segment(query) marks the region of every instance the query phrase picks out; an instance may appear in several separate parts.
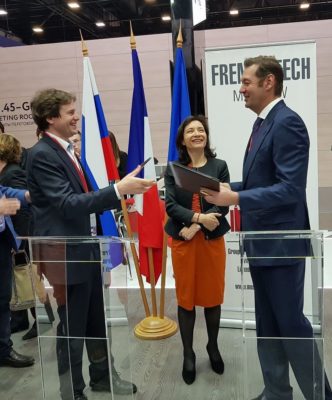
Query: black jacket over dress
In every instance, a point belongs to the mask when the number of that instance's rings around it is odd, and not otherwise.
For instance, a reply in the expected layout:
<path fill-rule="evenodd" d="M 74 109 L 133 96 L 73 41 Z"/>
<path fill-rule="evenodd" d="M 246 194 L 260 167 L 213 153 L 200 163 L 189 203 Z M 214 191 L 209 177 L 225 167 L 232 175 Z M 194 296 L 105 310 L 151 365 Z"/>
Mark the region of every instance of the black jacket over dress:
<path fill-rule="evenodd" d="M 165 229 L 168 235 L 177 240 L 183 240 L 183 238 L 179 236 L 179 233 L 184 226 L 189 227 L 192 223 L 192 218 L 195 212 L 192 209 L 192 203 L 193 193 L 187 191 L 176 186 L 173 174 L 168 164 L 165 174 L 165 184 L 167 192 L 166 197 L 166 211 L 169 217 Z M 213 239 L 224 235 L 230 228 L 229 224 L 225 217 L 229 211 L 229 207 L 221 207 L 213 205 L 205 201 L 204 197 L 200 196 L 201 213 L 219 213 L 223 215 L 219 218 L 220 225 L 215 230 L 211 231 L 207 230 L 202 224 L 201 227 L 206 239 Z M 204 166 L 195 169 L 198 171 L 220 180 L 220 182 L 224 182 L 228 183 L 230 180 L 228 168 L 226 162 L 222 160 L 214 158 L 209 158 Z"/>

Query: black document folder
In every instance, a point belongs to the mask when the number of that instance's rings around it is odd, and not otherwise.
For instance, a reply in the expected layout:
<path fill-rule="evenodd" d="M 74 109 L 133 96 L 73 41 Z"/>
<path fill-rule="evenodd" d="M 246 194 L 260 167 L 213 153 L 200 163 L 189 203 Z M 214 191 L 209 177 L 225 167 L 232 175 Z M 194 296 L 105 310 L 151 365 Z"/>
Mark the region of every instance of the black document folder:
<path fill-rule="evenodd" d="M 217 178 L 211 177 L 194 169 L 186 167 L 180 164 L 174 162 L 169 164 L 172 171 L 175 181 L 176 185 L 188 191 L 195 193 L 199 193 L 202 187 L 207 188 L 216 191 L 220 191 L 220 182 Z"/>

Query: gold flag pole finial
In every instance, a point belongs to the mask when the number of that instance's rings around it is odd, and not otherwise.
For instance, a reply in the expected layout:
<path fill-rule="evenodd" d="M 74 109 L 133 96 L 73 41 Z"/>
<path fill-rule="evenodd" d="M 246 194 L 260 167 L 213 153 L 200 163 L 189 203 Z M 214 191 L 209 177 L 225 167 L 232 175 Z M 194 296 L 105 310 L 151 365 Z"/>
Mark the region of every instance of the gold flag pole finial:
<path fill-rule="evenodd" d="M 132 25 L 131 21 L 129 21 L 130 23 L 130 43 L 131 49 L 136 49 L 136 41 L 135 37 L 133 33 Z"/>
<path fill-rule="evenodd" d="M 88 55 L 88 49 L 84 40 L 83 37 L 81 30 L 81 29 L 79 30 L 80 34 L 82 47 L 82 53 L 84 57 L 87 57 Z"/>
<path fill-rule="evenodd" d="M 179 31 L 176 42 L 177 44 L 177 48 L 182 48 L 183 43 L 182 28 L 182 22 L 180 18 L 180 24 Z"/>

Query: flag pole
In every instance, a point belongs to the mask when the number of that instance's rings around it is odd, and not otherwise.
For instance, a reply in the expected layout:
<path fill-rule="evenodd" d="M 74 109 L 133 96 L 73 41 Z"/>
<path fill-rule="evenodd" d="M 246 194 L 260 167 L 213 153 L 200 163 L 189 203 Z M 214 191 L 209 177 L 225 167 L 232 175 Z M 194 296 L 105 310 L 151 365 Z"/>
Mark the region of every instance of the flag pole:
<path fill-rule="evenodd" d="M 160 312 L 159 314 L 160 318 L 164 318 L 165 296 L 165 284 L 166 272 L 167 250 L 167 242 L 168 236 L 166 232 L 164 232 L 163 245 L 162 265 L 161 284 L 160 305 Z M 180 18 L 180 23 L 179 30 L 176 42 L 177 46 L 177 48 L 182 48 L 183 44 L 182 27 L 182 21 Z M 164 224 L 165 226 L 168 218 L 167 213 L 166 215 Z"/>
<path fill-rule="evenodd" d="M 133 241 L 133 236 L 128 214 L 127 208 L 124 197 L 121 200 L 121 205 L 123 214 L 127 229 L 128 234 L 130 241 L 130 245 L 138 278 L 139 285 L 143 303 L 145 311 L 147 317 L 151 315 L 146 295 L 142 278 L 139 272 L 139 262 L 135 244 Z M 88 49 L 83 37 L 81 30 L 79 30 L 81 39 L 82 51 L 83 57 L 88 57 Z"/>
<path fill-rule="evenodd" d="M 160 303 L 160 309 L 159 316 L 162 320 L 164 318 L 165 298 L 166 275 L 166 271 L 167 253 L 167 246 L 168 236 L 166 232 L 164 232 L 163 240 L 162 259 L 162 263 L 161 282 Z M 168 218 L 167 213 L 165 217 L 164 225 L 165 227 Z"/>
<path fill-rule="evenodd" d="M 157 316 L 157 304 L 156 300 L 155 277 L 154 265 L 153 256 L 153 248 L 149 247 L 148 250 L 148 260 L 150 276 L 151 294 L 152 307 L 153 315 L 145 318 L 135 326 L 134 332 L 136 337 L 147 340 L 154 340 L 163 339 L 169 337 L 173 335 L 177 332 L 177 324 L 172 320 L 166 317 Z M 136 49 L 136 42 L 135 37 L 133 33 L 131 21 L 130 22 L 130 44 L 132 51 Z M 162 279 L 164 286 L 163 290 L 165 291 L 165 279 Z M 141 275 L 140 271 L 137 271 L 138 276 L 142 276 Z M 165 277 L 165 268 L 163 268 L 164 272 Z"/>
<path fill-rule="evenodd" d="M 152 248 L 148 248 L 148 259 L 149 265 L 150 279 L 151 293 L 152 309 L 152 313 L 153 317 L 157 317 L 157 308 L 156 299 L 155 280 L 154 264 L 153 257 L 153 252 Z"/>
<path fill-rule="evenodd" d="M 145 311 L 145 313 L 146 317 L 150 317 L 151 314 L 146 295 L 143 281 L 139 266 L 139 260 L 136 247 L 134 242 L 133 241 L 133 235 L 129 218 L 128 213 L 127 206 L 124 199 L 122 197 L 121 201 L 121 205 L 125 222 L 125 224 L 130 242 L 130 246 L 132 253 L 136 272 L 139 284 L 140 290 L 141 295 Z"/>

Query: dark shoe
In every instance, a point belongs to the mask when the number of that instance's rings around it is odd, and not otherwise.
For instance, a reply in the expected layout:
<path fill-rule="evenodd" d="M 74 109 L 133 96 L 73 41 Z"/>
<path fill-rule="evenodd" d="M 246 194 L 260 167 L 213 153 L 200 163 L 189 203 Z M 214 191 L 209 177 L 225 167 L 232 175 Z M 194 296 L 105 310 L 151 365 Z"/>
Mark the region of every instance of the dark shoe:
<path fill-rule="evenodd" d="M 87 396 L 82 393 L 76 393 L 78 394 L 74 394 L 74 400 L 88 400 Z"/>
<path fill-rule="evenodd" d="M 186 384 L 190 385 L 191 384 L 195 381 L 196 375 L 196 366 L 195 368 L 196 357 L 194 351 L 190 356 L 184 356 L 183 366 L 182 373 L 183 380 L 184 380 Z"/>
<path fill-rule="evenodd" d="M 208 344 L 206 347 L 209 357 L 211 365 L 213 371 L 220 375 L 222 375 L 224 372 L 224 363 L 219 351 L 218 348 L 212 351 L 210 350 L 209 349 Z"/>
<path fill-rule="evenodd" d="M 35 321 L 32 327 L 22 338 L 22 340 L 27 340 L 37 337 L 37 330 L 36 323 Z"/>
<path fill-rule="evenodd" d="M 12 367 L 17 368 L 27 367 L 33 365 L 35 361 L 33 357 L 25 356 L 18 353 L 17 353 L 13 348 L 10 353 L 7 357 L 0 360 L 0 366 L 8 366 Z"/>
<path fill-rule="evenodd" d="M 137 392 L 137 388 L 135 384 L 125 380 L 122 380 L 119 375 L 116 371 L 112 371 L 112 376 L 113 392 L 114 394 L 125 395 L 132 394 Z M 105 391 L 110 392 L 111 390 L 109 378 L 108 376 L 95 383 L 90 380 L 90 386 L 92 391 L 104 392 Z"/>
<path fill-rule="evenodd" d="M 131 382 L 124 380 L 121 379 L 119 375 L 116 371 L 113 371 L 112 374 L 113 394 L 125 395 L 132 394 L 137 392 L 137 388 L 135 384 Z"/>

